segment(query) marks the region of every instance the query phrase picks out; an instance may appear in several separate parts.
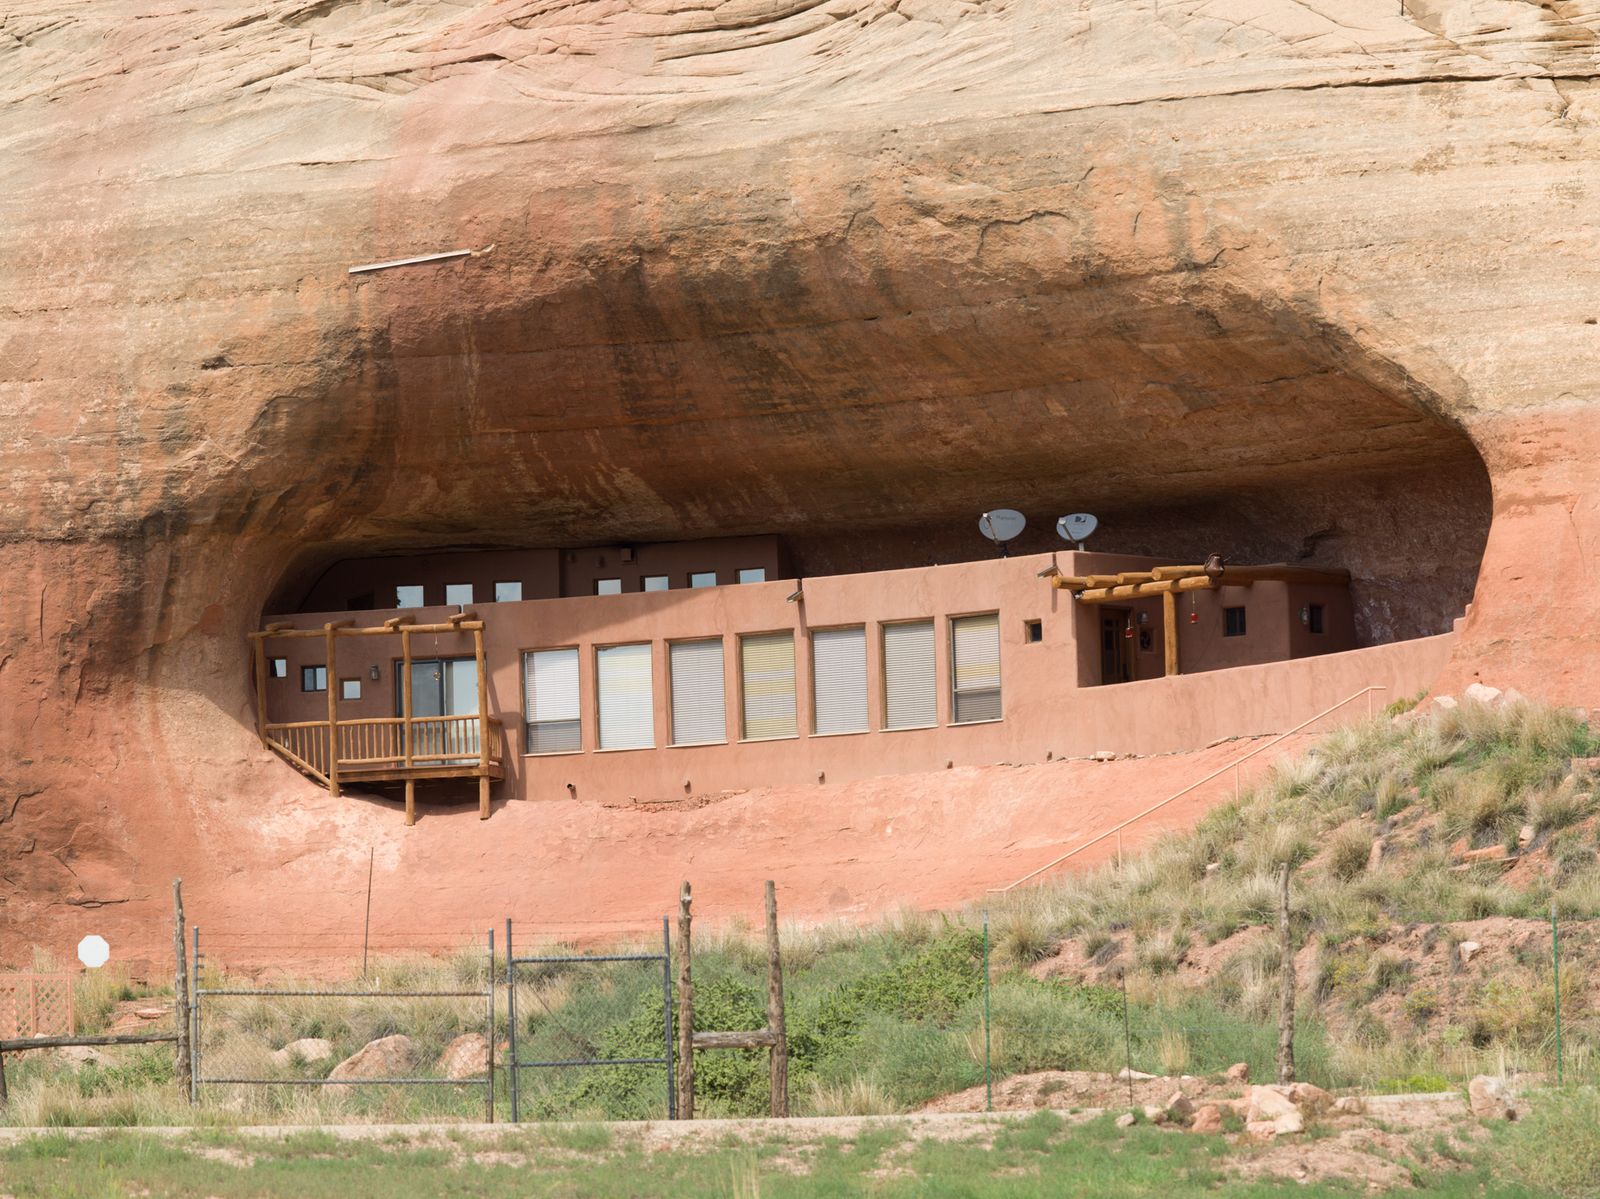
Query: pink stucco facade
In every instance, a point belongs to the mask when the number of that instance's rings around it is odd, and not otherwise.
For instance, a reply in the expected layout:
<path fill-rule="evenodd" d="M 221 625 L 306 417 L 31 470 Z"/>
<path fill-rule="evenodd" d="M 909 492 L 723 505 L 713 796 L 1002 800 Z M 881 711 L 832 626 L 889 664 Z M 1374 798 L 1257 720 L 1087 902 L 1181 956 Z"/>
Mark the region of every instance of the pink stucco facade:
<path fill-rule="evenodd" d="M 605 802 L 648 801 L 774 785 L 848 781 L 872 776 L 1113 752 L 1147 754 L 1198 748 L 1223 737 L 1281 731 L 1366 686 L 1382 686 L 1391 698 L 1423 690 L 1447 662 L 1452 634 L 1354 650 L 1347 596 L 1320 593 L 1330 631 L 1314 642 L 1297 617 L 1310 596 L 1274 583 L 1219 591 L 1179 610 L 1182 674 L 1098 687 L 1100 613 L 1038 575 L 1053 564 L 1073 575 L 1148 567 L 1149 559 L 1062 553 L 892 571 L 685 590 L 475 604 L 484 622 L 490 711 L 504 720 L 506 779 L 496 785 L 496 798 L 587 798 Z M 578 648 L 583 749 L 569 754 L 528 755 L 523 752 L 523 655 L 527 650 Z M 603 751 L 598 744 L 596 650 L 636 642 L 652 645 L 654 748 Z M 810 638 L 817 629 L 865 627 L 869 728 L 861 733 L 814 735 Z M 794 634 L 796 736 L 777 739 L 741 740 L 740 635 L 778 631 Z M 668 646 L 674 641 L 723 637 L 726 743 L 672 746 Z M 932 727 L 886 730 L 882 627 L 898 621 L 933 620 L 938 720 Z M 1001 719 L 982 723 L 953 723 L 950 622 L 957 617 L 998 612 L 1001 668 Z M 360 678 L 362 698 L 339 701 L 340 719 L 394 715 L 398 637 L 342 638 L 333 679 Z M 300 691 L 300 666 L 325 664 L 323 642 L 309 639 L 269 641 L 268 655 L 287 659 L 286 676 L 267 679 L 267 712 L 274 721 L 325 719 L 327 695 Z M 472 656 L 469 635 L 414 636 L 413 658 Z M 1250 605 L 1248 637 L 1214 637 L 1221 607 L 1235 601 Z M 348 617 L 343 610 L 272 617 L 307 629 Z M 1142 628 L 1154 630 L 1153 674 L 1160 674 L 1160 605 Z M 445 619 L 454 608 L 430 607 L 409 612 L 420 623 Z M 401 613 L 385 609 L 361 616 L 367 625 Z M 1038 622 L 1039 640 L 1030 640 L 1029 622 Z"/>

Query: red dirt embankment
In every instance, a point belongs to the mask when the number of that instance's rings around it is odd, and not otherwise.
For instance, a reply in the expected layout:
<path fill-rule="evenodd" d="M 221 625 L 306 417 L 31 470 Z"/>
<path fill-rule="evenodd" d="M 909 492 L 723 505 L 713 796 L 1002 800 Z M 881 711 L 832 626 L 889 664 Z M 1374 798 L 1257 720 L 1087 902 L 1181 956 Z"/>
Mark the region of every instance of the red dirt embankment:
<path fill-rule="evenodd" d="M 498 804 L 489 822 L 478 821 L 475 806 L 428 810 L 408 830 L 394 803 L 349 795 L 336 799 L 280 767 L 282 795 L 245 812 L 209 812 L 200 839 L 229 847 L 227 854 L 172 847 L 163 858 L 146 852 L 140 865 L 154 895 L 158 881 L 183 873 L 189 917 L 202 926 L 208 966 L 288 966 L 360 954 L 369 858 L 373 861 L 372 942 L 375 952 L 448 949 L 514 917 L 519 948 L 555 936 L 591 941 L 630 931 L 651 932 L 675 906 L 680 881 L 693 881 L 697 919 L 716 924 L 735 917 L 758 921 L 761 882 L 775 878 L 785 920 L 868 919 L 897 908 L 949 908 L 975 901 L 1239 757 L 1254 743 L 1242 740 L 1187 754 L 1106 762 L 1070 760 L 1016 767 L 1003 764 L 842 784 L 761 790 L 670 805 L 607 807 L 581 801 Z M 108 908 L 77 909 L 53 951 L 67 958 L 78 935 L 105 931 L 120 959 L 148 957 L 154 974 L 165 969 L 171 933 L 162 921 Z M 1164 830 L 1188 825 L 1208 807 L 1232 794 L 1232 771 L 1122 834 L 1127 852 Z M 1114 836 L 1072 860 L 1075 869 L 1116 855 Z M 1288 742 L 1246 763 L 1246 782 L 1293 744 Z M 249 820 L 253 833 L 243 838 L 234 820 Z"/>

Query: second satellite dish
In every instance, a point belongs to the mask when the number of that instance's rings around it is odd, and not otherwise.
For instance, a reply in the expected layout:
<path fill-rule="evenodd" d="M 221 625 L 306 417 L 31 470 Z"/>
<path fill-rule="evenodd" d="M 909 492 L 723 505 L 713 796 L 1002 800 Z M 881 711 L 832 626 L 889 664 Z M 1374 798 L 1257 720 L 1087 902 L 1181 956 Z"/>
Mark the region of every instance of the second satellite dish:
<path fill-rule="evenodd" d="M 1019 536 L 1026 527 L 1026 518 L 1019 511 L 1003 508 L 986 512 L 980 517 L 979 528 L 981 533 L 1000 547 L 1002 556 L 1005 556 L 1007 543 Z"/>
<path fill-rule="evenodd" d="M 1074 513 L 1060 517 L 1056 525 L 1056 530 L 1063 539 L 1075 543 L 1078 549 L 1082 550 L 1084 541 L 1097 529 L 1098 521 L 1094 515 L 1087 513 Z"/>

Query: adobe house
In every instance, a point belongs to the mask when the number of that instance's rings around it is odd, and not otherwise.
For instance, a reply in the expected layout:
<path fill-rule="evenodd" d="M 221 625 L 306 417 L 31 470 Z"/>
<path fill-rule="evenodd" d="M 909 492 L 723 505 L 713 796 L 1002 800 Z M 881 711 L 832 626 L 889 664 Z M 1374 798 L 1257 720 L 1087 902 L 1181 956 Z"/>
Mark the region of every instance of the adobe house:
<path fill-rule="evenodd" d="M 606 800 L 663 800 L 785 782 L 832 781 L 1001 761 L 1022 762 L 1093 752 L 1108 720 L 1147 729 L 1135 738 L 1149 753 L 1172 747 L 1172 729 L 1201 709 L 1223 712 L 1223 735 L 1261 730 L 1275 721 L 1276 687 L 1310 685 L 1324 695 L 1374 684 L 1418 689 L 1443 658 L 1448 636 L 1360 648 L 1346 573 L 1292 566 L 1174 565 L 1131 555 L 1069 552 L 797 579 L 779 537 L 744 537 L 649 545 L 428 554 L 337 562 L 307 589 L 299 611 L 271 617 L 252 640 L 259 735 L 267 746 L 329 787 L 402 787 L 411 820 L 420 782 L 424 798 L 474 786 L 485 817 L 493 788 L 508 799 L 577 796 Z M 1111 693 L 1138 689 L 1128 707 Z M 1325 658 L 1317 676 L 1299 666 Z"/>

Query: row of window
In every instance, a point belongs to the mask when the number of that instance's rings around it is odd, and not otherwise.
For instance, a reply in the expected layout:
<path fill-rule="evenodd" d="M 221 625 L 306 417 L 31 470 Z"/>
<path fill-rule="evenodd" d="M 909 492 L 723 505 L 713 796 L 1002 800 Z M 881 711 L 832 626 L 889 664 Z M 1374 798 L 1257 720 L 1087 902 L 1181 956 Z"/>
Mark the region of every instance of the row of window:
<path fill-rule="evenodd" d="M 600 647 L 594 650 L 599 749 L 605 750 L 655 747 L 653 647 L 649 642 Z M 739 636 L 740 737 L 746 741 L 797 737 L 795 634 L 787 631 Z M 722 637 L 667 643 L 670 700 L 669 735 L 673 746 L 719 744 L 727 741 L 724 646 Z M 819 735 L 869 731 L 866 627 L 852 626 L 811 632 L 812 733 Z M 578 648 L 535 650 L 524 654 L 525 748 L 529 754 L 573 753 L 583 748 Z M 938 724 L 934 621 L 924 620 L 882 626 L 884 729 L 928 728 Z M 950 619 L 953 723 L 974 723 L 1002 718 L 998 614 Z"/>
<path fill-rule="evenodd" d="M 426 607 L 424 585 L 396 585 L 394 607 L 401 609 Z M 475 589 L 472 583 L 446 583 L 444 604 L 465 606 L 475 603 Z M 493 583 L 493 602 L 517 602 L 523 599 L 523 585 L 519 580 Z M 672 575 L 643 575 L 639 589 L 644 592 L 666 591 L 672 588 Z M 687 587 L 704 588 L 720 585 L 717 571 L 692 572 L 687 575 Z M 618 578 L 604 578 L 595 580 L 595 595 L 622 594 L 622 580 Z M 766 569 L 757 567 L 740 569 L 735 573 L 739 584 L 766 582 Z"/>

